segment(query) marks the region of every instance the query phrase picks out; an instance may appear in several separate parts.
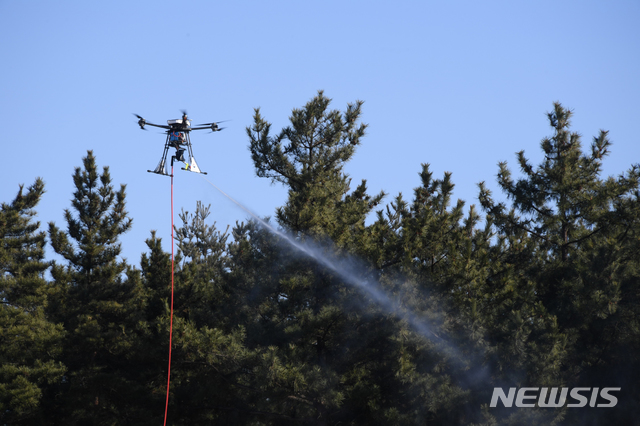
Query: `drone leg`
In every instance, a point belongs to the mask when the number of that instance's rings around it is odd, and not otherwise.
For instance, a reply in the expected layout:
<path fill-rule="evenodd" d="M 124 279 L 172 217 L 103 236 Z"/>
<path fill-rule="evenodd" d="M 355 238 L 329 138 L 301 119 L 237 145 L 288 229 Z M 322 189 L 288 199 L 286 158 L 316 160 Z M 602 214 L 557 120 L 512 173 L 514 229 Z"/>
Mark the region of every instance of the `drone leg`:
<path fill-rule="evenodd" d="M 189 158 L 189 162 L 188 166 L 189 167 L 184 169 L 192 172 L 206 174 L 206 173 L 201 171 L 198 166 L 194 156 L 193 154 L 192 147 L 189 134 L 187 132 L 186 137 L 186 144 Z"/>
<path fill-rule="evenodd" d="M 169 148 L 170 144 L 169 143 L 169 136 L 167 136 L 167 140 L 164 148 L 162 157 L 160 161 L 154 170 L 148 170 L 148 172 L 162 175 L 171 176 L 166 170 L 166 161 Z"/>

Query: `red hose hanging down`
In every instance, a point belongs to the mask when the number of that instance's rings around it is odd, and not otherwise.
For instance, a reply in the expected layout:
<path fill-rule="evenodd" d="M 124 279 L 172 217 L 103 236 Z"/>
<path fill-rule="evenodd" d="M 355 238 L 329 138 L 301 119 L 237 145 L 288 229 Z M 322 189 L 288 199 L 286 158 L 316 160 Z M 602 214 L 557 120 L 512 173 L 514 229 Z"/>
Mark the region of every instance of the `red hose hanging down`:
<path fill-rule="evenodd" d="M 171 367 L 172 334 L 173 314 L 174 290 L 174 243 L 173 200 L 173 159 L 172 157 L 171 166 L 171 237 L 171 294 L 170 317 L 169 354 L 166 399 L 164 419 L 164 426 L 166 426 L 169 398 L 170 379 Z"/>

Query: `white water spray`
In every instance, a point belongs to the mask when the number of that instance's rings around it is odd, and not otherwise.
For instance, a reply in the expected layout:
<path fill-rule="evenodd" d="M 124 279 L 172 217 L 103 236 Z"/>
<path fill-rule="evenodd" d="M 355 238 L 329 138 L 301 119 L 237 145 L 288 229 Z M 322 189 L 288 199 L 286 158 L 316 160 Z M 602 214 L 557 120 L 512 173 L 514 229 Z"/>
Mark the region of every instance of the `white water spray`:
<path fill-rule="evenodd" d="M 442 350 L 453 357 L 455 361 L 461 361 L 460 352 L 454 348 L 435 332 L 425 319 L 419 317 L 414 313 L 403 308 L 399 300 L 390 298 L 377 284 L 369 280 L 364 280 L 353 271 L 357 262 L 355 258 L 348 256 L 341 259 L 329 257 L 321 247 L 309 241 L 303 242 L 298 241 L 285 233 L 275 228 L 233 198 L 203 176 L 206 181 L 239 207 L 246 212 L 271 233 L 280 237 L 290 245 L 309 257 L 314 259 L 324 266 L 331 270 L 348 284 L 359 289 L 370 297 L 383 308 L 404 320 L 418 333 L 434 343 L 440 344 Z"/>

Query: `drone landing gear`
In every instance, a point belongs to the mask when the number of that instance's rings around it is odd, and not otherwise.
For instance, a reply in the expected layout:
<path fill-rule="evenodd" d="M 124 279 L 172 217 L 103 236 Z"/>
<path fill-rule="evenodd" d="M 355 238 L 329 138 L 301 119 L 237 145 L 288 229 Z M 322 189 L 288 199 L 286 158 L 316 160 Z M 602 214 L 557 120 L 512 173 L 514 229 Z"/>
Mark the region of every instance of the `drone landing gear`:
<path fill-rule="evenodd" d="M 158 164 L 154 170 L 146 170 L 149 172 L 167 176 L 171 176 L 171 174 L 167 173 L 166 166 L 166 159 L 169 146 L 165 145 L 162 157 Z"/>
<path fill-rule="evenodd" d="M 186 165 L 181 169 L 195 173 L 208 174 L 200 170 L 193 155 L 189 135 L 187 132 L 185 143 L 186 148 L 184 148 L 180 145 L 178 145 L 170 139 L 170 135 L 168 133 L 162 157 L 160 161 L 154 170 L 148 170 L 148 172 L 167 176 L 171 176 L 166 169 L 167 157 L 169 148 L 173 148 L 176 149 L 175 155 L 171 156 L 171 167 L 176 159 Z M 188 163 L 185 159 L 185 150 L 188 150 L 189 159 Z"/>
<path fill-rule="evenodd" d="M 175 157 L 172 158 L 172 162 L 174 158 L 184 163 L 186 167 L 183 167 L 182 170 L 190 171 L 191 172 L 204 174 L 206 175 L 207 173 L 200 170 L 196 162 L 194 157 L 192 155 L 190 163 L 187 163 L 184 159 L 184 157 L 181 161 L 179 158 Z"/>

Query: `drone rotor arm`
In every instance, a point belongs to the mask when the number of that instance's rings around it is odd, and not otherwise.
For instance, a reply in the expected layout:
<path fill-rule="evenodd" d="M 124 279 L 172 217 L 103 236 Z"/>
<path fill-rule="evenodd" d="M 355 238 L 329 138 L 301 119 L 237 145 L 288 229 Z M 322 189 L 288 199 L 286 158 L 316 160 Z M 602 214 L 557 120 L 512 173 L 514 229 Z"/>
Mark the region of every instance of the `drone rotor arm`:
<path fill-rule="evenodd" d="M 164 125 L 160 125 L 149 122 L 141 116 L 137 114 L 132 114 L 138 118 L 138 125 L 142 128 L 140 129 L 147 130 L 143 127 L 147 125 L 166 129 L 171 129 L 171 127 Z"/>
<path fill-rule="evenodd" d="M 171 127 L 166 125 L 160 125 L 148 122 L 145 122 L 146 125 L 148 125 L 160 128 L 167 129 L 171 129 Z"/>

